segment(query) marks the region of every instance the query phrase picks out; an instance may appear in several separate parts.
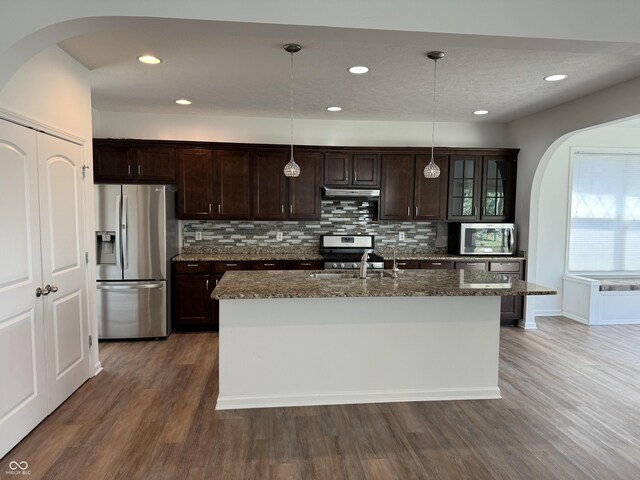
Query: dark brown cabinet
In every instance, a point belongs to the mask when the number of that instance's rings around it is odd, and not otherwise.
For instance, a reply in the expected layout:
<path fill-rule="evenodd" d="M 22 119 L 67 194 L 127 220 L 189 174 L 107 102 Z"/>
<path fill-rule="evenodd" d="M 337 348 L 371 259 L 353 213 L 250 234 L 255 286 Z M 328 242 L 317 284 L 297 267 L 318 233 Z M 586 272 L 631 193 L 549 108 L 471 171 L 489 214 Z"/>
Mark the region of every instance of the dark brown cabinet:
<path fill-rule="evenodd" d="M 449 160 L 447 155 L 434 155 L 434 162 L 440 169 L 440 177 L 433 179 L 425 178 L 423 171 L 431 159 L 431 155 L 416 155 L 415 164 L 415 181 L 414 220 L 419 221 L 428 221 L 445 220 L 447 212 L 447 204 L 448 170 Z"/>
<path fill-rule="evenodd" d="M 299 261 L 289 261 L 287 269 L 292 270 L 322 270 L 324 267 L 324 261 L 309 261 L 301 260 Z"/>
<path fill-rule="evenodd" d="M 379 220 L 409 221 L 413 219 L 414 171 L 414 156 L 407 154 L 384 154 L 381 159 L 381 194 L 379 210 Z"/>
<path fill-rule="evenodd" d="M 149 145 L 136 146 L 132 144 L 119 145 L 112 142 L 104 143 L 97 140 L 94 145 L 94 181 L 107 183 L 111 182 L 134 183 L 176 183 L 176 164 L 174 148 L 168 147 Z"/>
<path fill-rule="evenodd" d="M 451 155 L 450 160 L 448 211 L 447 219 L 455 221 L 490 221 L 503 222 L 513 220 L 515 200 L 516 166 L 515 155 L 467 155 Z"/>
<path fill-rule="evenodd" d="M 322 156 L 319 152 L 299 151 L 295 153 L 295 160 L 301 168 L 300 176 L 289 178 L 284 176 L 283 169 L 289 158 L 288 151 L 259 151 L 255 153 L 253 171 L 253 219 L 258 220 L 319 220 L 321 203 L 320 195 Z"/>
<path fill-rule="evenodd" d="M 368 153 L 330 152 L 325 154 L 324 163 L 324 185 L 333 186 L 374 187 L 380 185 L 380 162 L 378 153 Z"/>
<path fill-rule="evenodd" d="M 178 177 L 178 217 L 182 219 L 213 219 L 213 205 L 214 201 L 213 180 L 213 164 L 211 151 L 207 149 L 177 149 Z"/>
<path fill-rule="evenodd" d="M 173 262 L 173 283 L 172 287 L 173 303 L 173 328 L 177 330 L 197 329 L 204 330 L 217 328 L 218 321 L 217 314 L 217 308 L 214 308 L 213 301 L 210 297 L 217 279 L 211 274 L 211 262 Z"/>
<path fill-rule="evenodd" d="M 454 269 L 454 261 L 420 261 L 420 269 Z"/>
<path fill-rule="evenodd" d="M 487 270 L 487 262 L 468 261 L 470 262 L 462 261 L 456 261 L 453 267 L 457 270 L 465 269 L 466 270 Z"/>
<path fill-rule="evenodd" d="M 419 265 L 420 262 L 417 260 L 410 260 L 400 259 L 396 261 L 396 263 L 398 268 L 403 270 L 406 269 L 416 269 L 420 268 Z M 393 268 L 393 260 L 384 260 L 384 268 L 389 269 Z"/>
<path fill-rule="evenodd" d="M 213 219 L 246 220 L 251 218 L 251 160 L 249 151 L 245 149 L 230 149 L 228 150 L 215 150 L 214 155 L 214 172 L 213 176 L 214 186 L 214 200 Z"/>

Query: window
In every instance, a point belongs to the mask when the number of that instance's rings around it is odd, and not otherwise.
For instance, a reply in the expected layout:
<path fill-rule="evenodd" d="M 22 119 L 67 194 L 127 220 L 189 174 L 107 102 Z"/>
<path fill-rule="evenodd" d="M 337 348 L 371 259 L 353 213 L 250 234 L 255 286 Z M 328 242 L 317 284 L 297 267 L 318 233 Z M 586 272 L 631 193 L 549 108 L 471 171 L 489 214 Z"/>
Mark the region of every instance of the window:
<path fill-rule="evenodd" d="M 601 153 L 575 152 L 573 158 L 573 164 L 569 235 L 568 270 L 572 272 L 640 272 L 640 153 Z"/>

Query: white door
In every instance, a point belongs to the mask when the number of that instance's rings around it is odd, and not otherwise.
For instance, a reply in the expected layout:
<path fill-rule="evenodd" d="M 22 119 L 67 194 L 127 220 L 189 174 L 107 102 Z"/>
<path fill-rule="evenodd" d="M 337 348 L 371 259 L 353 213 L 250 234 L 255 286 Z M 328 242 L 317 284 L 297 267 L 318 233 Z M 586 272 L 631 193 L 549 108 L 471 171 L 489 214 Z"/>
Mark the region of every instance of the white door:
<path fill-rule="evenodd" d="M 35 297 L 36 288 L 42 286 L 36 150 L 36 132 L 0 119 L 0 233 L 0 329 L 0 459 L 47 415 L 47 409 L 43 309 L 43 302 Z"/>
<path fill-rule="evenodd" d="M 42 283 L 50 288 L 50 293 L 44 297 L 44 306 L 48 409 L 49 413 L 54 410 L 85 381 L 89 378 L 90 367 L 88 337 L 88 322 L 84 233 L 84 201 L 82 171 L 82 147 L 42 133 L 37 138 L 42 262 Z"/>

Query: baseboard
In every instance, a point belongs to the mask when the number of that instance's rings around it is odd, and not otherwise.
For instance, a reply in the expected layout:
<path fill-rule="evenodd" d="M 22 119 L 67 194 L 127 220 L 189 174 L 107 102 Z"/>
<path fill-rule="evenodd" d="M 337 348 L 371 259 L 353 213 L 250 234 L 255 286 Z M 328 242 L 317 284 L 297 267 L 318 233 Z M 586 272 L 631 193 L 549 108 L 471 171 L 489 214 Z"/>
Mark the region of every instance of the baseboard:
<path fill-rule="evenodd" d="M 93 376 L 95 376 L 102 372 L 103 370 L 102 365 L 101 367 L 101 362 L 97 362 L 94 367 L 94 371 Z"/>
<path fill-rule="evenodd" d="M 456 400 L 501 399 L 499 387 L 489 388 L 445 389 L 416 391 L 412 390 L 389 392 L 353 392 L 333 394 L 303 395 L 245 396 L 218 396 L 216 410 L 307 406 L 353 404 L 431 401 Z"/>
<path fill-rule="evenodd" d="M 561 312 L 560 315 L 574 321 L 587 325 L 589 324 L 587 319 L 584 318 L 576 315 L 565 312 Z"/>

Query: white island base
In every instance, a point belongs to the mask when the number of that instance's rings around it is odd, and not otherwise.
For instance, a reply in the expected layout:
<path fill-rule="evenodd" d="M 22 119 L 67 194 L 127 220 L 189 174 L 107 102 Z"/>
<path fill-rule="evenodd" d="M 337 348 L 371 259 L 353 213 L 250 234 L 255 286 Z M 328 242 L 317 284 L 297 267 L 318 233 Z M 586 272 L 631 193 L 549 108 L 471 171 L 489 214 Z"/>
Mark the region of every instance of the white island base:
<path fill-rule="evenodd" d="M 228 409 L 339 404 L 500 398 L 498 383 L 500 296 L 287 298 L 283 299 L 232 299 L 220 301 L 219 394 L 216 410 Z"/>

